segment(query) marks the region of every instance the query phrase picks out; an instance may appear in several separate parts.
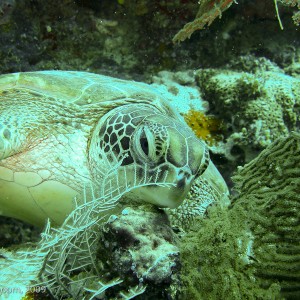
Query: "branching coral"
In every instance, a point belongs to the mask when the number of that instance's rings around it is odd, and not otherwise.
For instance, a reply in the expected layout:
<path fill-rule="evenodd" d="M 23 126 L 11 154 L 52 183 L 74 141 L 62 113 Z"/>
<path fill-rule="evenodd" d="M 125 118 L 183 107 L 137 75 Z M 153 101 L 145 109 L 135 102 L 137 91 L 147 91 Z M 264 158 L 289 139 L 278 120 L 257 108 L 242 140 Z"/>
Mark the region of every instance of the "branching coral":
<path fill-rule="evenodd" d="M 205 25 L 210 26 L 213 21 L 218 17 L 221 17 L 223 11 L 227 10 L 235 0 L 205 0 L 200 2 L 199 10 L 194 21 L 188 23 L 174 36 L 173 41 L 174 43 L 181 42 L 190 37 L 193 32 L 197 30 L 203 29 Z"/>
<path fill-rule="evenodd" d="M 173 43 L 181 42 L 190 37 L 194 31 L 203 29 L 206 25 L 210 26 L 217 17 L 221 17 L 223 12 L 229 8 L 232 4 L 237 2 L 234 0 L 204 0 L 200 2 L 200 6 L 198 12 L 194 21 L 187 23 L 173 38 Z M 281 29 L 283 28 L 279 14 L 278 3 L 280 3 L 285 6 L 292 7 L 296 7 L 300 9 L 300 0 L 274 0 L 276 12 Z M 300 20 L 300 11 L 294 13 L 293 18 L 295 24 L 299 26 Z"/>

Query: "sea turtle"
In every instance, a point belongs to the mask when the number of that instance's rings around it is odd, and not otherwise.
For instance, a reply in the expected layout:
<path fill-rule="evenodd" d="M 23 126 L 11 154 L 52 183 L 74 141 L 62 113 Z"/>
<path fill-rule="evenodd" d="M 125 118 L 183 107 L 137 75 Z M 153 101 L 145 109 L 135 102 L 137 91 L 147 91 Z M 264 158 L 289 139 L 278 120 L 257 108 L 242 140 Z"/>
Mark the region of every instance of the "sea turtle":
<path fill-rule="evenodd" d="M 209 158 L 208 150 L 205 144 L 197 138 L 172 107 L 158 92 L 149 85 L 85 72 L 61 71 L 40 71 L 0 75 L 0 214 L 10 216 L 41 226 L 48 217 L 55 224 L 61 224 L 74 207 L 74 197 L 81 194 L 85 185 L 91 184 L 105 193 L 121 186 L 132 187 L 146 180 L 152 184 L 134 189 L 129 194 L 127 198 L 149 202 L 162 207 L 176 207 L 183 201 L 195 177 L 203 174 L 218 191 L 225 192 L 226 186 L 223 179 Z M 172 186 L 155 184 L 160 182 L 173 184 Z M 115 180 L 109 178 L 116 173 Z"/>

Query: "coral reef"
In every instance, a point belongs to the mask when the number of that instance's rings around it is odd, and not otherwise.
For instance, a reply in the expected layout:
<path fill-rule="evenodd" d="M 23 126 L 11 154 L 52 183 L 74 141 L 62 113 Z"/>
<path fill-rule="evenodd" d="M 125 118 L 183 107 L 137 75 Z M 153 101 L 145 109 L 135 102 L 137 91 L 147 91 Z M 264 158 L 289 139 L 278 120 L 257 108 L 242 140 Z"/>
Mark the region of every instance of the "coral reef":
<path fill-rule="evenodd" d="M 252 67 L 253 72 L 245 72 L 229 70 L 219 70 L 207 69 L 198 71 L 197 76 L 204 100 L 208 101 L 210 105 L 210 112 L 214 114 L 226 124 L 226 133 L 225 156 L 230 160 L 235 160 L 237 156 L 241 156 L 244 161 L 248 162 L 257 155 L 257 153 L 273 142 L 276 138 L 286 135 L 291 131 L 299 128 L 300 102 L 300 83 L 299 79 L 286 75 L 282 71 L 271 64 L 267 64 L 259 67 L 265 70 L 256 70 Z"/>
<path fill-rule="evenodd" d="M 265 148 L 277 138 L 300 128 L 300 109 L 300 84 L 296 59 L 294 63 L 284 70 L 266 58 L 258 58 L 252 55 L 246 55 L 229 62 L 226 69 L 199 69 L 195 71 L 190 70 L 183 72 L 161 72 L 152 78 L 153 86 L 176 107 L 177 111 L 183 116 L 187 124 L 194 130 L 195 134 L 206 142 L 210 149 L 213 159 L 229 182 L 233 171 L 238 165 L 249 161 L 255 157 Z"/>
<path fill-rule="evenodd" d="M 249 161 L 255 157 L 265 148 L 277 138 L 300 128 L 300 109 L 300 83 L 297 73 L 297 62 L 284 70 L 266 58 L 258 58 L 251 55 L 239 57 L 228 64 L 226 69 L 200 69 L 196 71 L 189 70 L 184 72 L 161 72 L 152 78 L 153 86 L 176 107 L 177 111 L 183 116 L 187 124 L 194 130 L 195 134 L 207 143 L 212 154 L 213 159 L 229 182 L 233 171 L 238 165 Z"/>
<path fill-rule="evenodd" d="M 238 193 L 230 209 L 225 208 L 218 205 L 211 208 L 208 213 L 208 218 L 200 221 L 192 229 L 181 241 L 182 278 L 183 284 L 180 299 L 298 299 L 300 294 L 299 283 L 300 254 L 299 242 L 300 222 L 299 208 L 300 200 L 299 194 L 300 162 L 300 133 L 293 133 L 285 138 L 280 138 L 270 145 L 255 159 L 239 170 L 234 178 L 235 188 Z"/>
<path fill-rule="evenodd" d="M 107 196 L 79 205 L 60 228 L 50 228 L 48 224 L 36 249 L 32 248 L 14 253 L 1 251 L 1 278 L 6 285 L 26 290 L 26 286 L 34 283 L 47 287 L 56 298 L 63 297 L 81 298 L 85 296 L 107 299 L 118 297 L 122 299 L 151 299 L 161 297 L 165 299 L 242 299 L 279 299 L 283 297 L 290 299 L 299 297 L 299 266 L 300 262 L 298 237 L 299 233 L 299 192 L 300 138 L 299 133 L 293 133 L 285 138 L 281 138 L 270 145 L 254 160 L 239 170 L 234 178 L 237 193 L 231 206 L 226 198 L 206 189 L 205 182 L 197 181 L 190 193 L 185 206 L 176 211 L 168 212 L 173 225 L 185 229 L 186 233 L 179 241 L 171 229 L 168 219 L 164 213 L 150 206 L 125 206 L 116 205 L 122 195 L 111 197 Z M 180 250 L 181 278 L 178 279 L 179 272 L 178 249 Z"/>
<path fill-rule="evenodd" d="M 228 200 L 208 189 L 205 182 L 197 181 L 190 191 L 187 201 L 179 209 L 166 211 L 173 225 L 183 238 L 180 245 L 180 258 L 182 265 L 182 284 L 177 282 L 178 256 L 167 256 L 166 269 L 177 273 L 171 275 L 171 289 L 162 292 L 165 300 L 176 296 L 178 285 L 182 287 L 180 299 L 299 299 L 299 195 L 299 139 L 296 134 L 273 143 L 276 138 L 289 135 L 292 130 L 299 130 L 299 98 L 300 62 L 299 29 L 293 23 L 299 23 L 299 0 L 240 1 L 225 11 L 233 1 L 201 1 L 202 12 L 197 14 L 198 25 L 209 26 L 209 30 L 197 30 L 180 45 L 172 43 L 172 36 L 194 17 L 199 5 L 196 1 L 177 0 L 173 1 L 143 0 L 87 1 L 83 0 L 54 2 L 42 0 L 3 0 L 0 5 L 0 73 L 49 69 L 82 70 L 151 82 L 158 86 L 162 94 L 174 104 L 183 117 L 186 113 L 194 123 L 205 118 L 205 125 L 199 123 L 194 130 L 207 132 L 206 115 L 212 115 L 224 125 L 223 140 L 211 148 L 211 157 L 219 163 L 228 180 L 236 166 L 249 161 L 263 150 L 260 157 L 239 170 L 235 178 L 237 195 L 228 209 Z M 143 215 L 163 222 L 162 231 L 169 234 L 170 225 L 160 211 L 147 212 L 129 208 L 129 215 L 125 210 L 107 211 L 107 215 L 113 214 L 109 222 L 99 218 L 94 224 L 86 210 L 78 221 L 91 223 L 76 228 L 72 222 L 60 229 L 47 227 L 37 248 L 24 242 L 39 240 L 39 230 L 5 218 L 0 225 L 2 246 L 6 247 L 14 243 L 22 243 L 9 251 L 0 249 L 1 286 L 20 287 L 23 293 L 32 282 L 49 286 L 51 292 L 71 296 L 80 294 L 87 297 L 104 298 L 108 295 L 125 299 L 140 298 L 153 295 L 158 298 L 153 281 L 148 281 L 149 288 L 139 282 L 149 280 L 143 275 L 153 262 L 150 258 L 143 267 L 137 253 L 131 258 L 129 248 L 123 247 L 121 231 L 115 232 L 123 224 L 131 234 L 126 241 L 133 242 L 134 251 L 141 245 L 152 247 L 147 231 L 155 235 L 160 224 L 148 224 Z M 176 251 L 178 245 L 173 236 L 168 242 L 160 238 L 160 249 L 165 245 Z M 146 226 L 143 238 L 141 228 L 136 228 L 132 219 L 134 215 Z M 111 252 L 107 254 L 108 261 L 103 262 L 99 250 L 107 245 Z M 228 6 L 218 10 L 209 4 L 226 2 Z M 37 278 L 42 267 L 45 284 Z M 102 238 L 96 241 L 87 238 L 88 234 Z M 278 25 L 278 15 L 284 27 L 283 32 Z M 120 243 L 112 244 L 112 233 Z M 170 273 L 166 273 L 166 283 L 170 284 Z M 162 265 L 156 264 L 155 272 L 160 271 Z M 46 294 L 34 295 L 46 300 Z M 274 2 L 278 3 L 277 17 Z M 129 270 L 132 265 L 139 272 Z M 128 260 L 123 262 L 121 252 Z M 128 273 L 120 279 L 123 271 Z M 13 299 L 11 293 L 5 298 Z M 122 267 L 118 269 L 118 258 Z M 93 276 L 85 281 L 87 275 Z"/>
<path fill-rule="evenodd" d="M 251 56 L 241 56 L 228 64 L 227 69 L 200 69 L 196 71 L 176 72 L 163 71 L 152 78 L 153 86 L 176 107 L 177 111 L 182 115 L 187 123 L 194 131 L 197 136 L 206 141 L 213 153 L 224 154 L 227 159 L 233 161 L 248 162 L 252 159 L 263 149 L 277 138 L 299 128 L 300 84 L 299 78 L 286 74 L 284 70 L 268 59 Z M 286 71 L 294 74 L 298 70 L 290 66 Z"/>
<path fill-rule="evenodd" d="M 161 3 L 161 1 L 141 1 L 137 3 L 130 1 L 119 2 L 115 1 L 106 2 L 100 1 L 94 3 L 90 1 L 63 1 L 56 5 L 44 0 L 31 1 L 27 0 L 14 1 L 10 0 L 1 1 L 0 10 L 0 32 L 2 38 L 0 42 L 0 56 L 2 63 L 1 72 L 49 69 L 82 70 L 111 75 L 118 73 L 128 78 L 145 72 L 149 61 L 153 61 L 150 68 L 158 70 L 175 65 L 175 60 L 170 57 L 171 34 L 167 33 L 177 24 L 173 20 L 173 15 L 177 10 L 180 15 L 182 10 L 187 11 L 191 9 L 182 8 L 178 2 Z M 163 38 L 156 34 L 157 30 L 166 32 Z M 190 4 L 193 8 L 197 5 Z"/>
<path fill-rule="evenodd" d="M 162 70 L 181 70 L 225 66 L 229 59 L 251 53 L 260 57 L 265 55 L 278 63 L 290 64 L 298 47 L 298 32 L 290 20 L 291 14 L 290 9 L 278 8 L 285 28 L 284 33 L 280 29 L 275 14 L 273 1 L 239 1 L 239 5 L 233 5 L 222 17 L 221 22 L 214 22 L 207 31 L 199 31 L 179 46 L 172 43 L 171 38 L 177 30 L 194 17 L 199 6 L 196 2 L 182 0 L 170 1 L 152 1 L 148 0 L 135 2 L 129 1 L 120 2 L 116 1 L 63 1 L 56 5 L 51 2 L 43 0 L 32 1 L 28 0 L 4 0 L 0 6 L 0 58 L 2 62 L 0 69 L 1 73 L 47 69 L 82 70 L 110 75 L 118 74 L 124 78 L 135 78 L 143 81 Z M 241 18 L 249 21 L 241 22 Z"/>

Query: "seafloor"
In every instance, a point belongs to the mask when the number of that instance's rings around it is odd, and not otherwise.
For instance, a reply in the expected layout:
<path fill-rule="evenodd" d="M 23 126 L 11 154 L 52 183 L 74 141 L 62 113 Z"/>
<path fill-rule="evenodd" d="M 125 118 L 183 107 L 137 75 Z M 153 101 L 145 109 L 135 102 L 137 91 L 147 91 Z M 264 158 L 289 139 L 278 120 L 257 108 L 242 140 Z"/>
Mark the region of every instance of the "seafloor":
<path fill-rule="evenodd" d="M 138 1 L 120 0 L 103 1 L 81 0 L 76 1 L 16 0 L 1 0 L 0 5 L 0 74 L 44 70 L 63 70 L 86 71 L 152 84 L 169 98 L 198 136 L 209 144 L 211 157 L 230 188 L 233 203 L 228 210 L 217 204 L 207 213 L 206 219 L 186 224 L 172 232 L 164 215 L 151 211 L 137 217 L 131 212 L 132 219 L 140 218 L 150 242 L 155 235 L 162 250 L 169 251 L 165 262 L 152 270 L 152 275 L 142 277 L 143 267 L 135 265 L 137 271 L 129 273 L 134 264 L 147 263 L 159 258 L 159 252 L 153 250 L 149 258 L 139 258 L 147 247 L 135 247 L 135 240 L 141 240 L 139 229 L 124 215 L 118 217 L 120 224 L 112 223 L 104 228 L 100 238 L 111 245 L 113 237 L 121 246 L 117 249 L 106 246 L 116 261 L 110 264 L 111 256 L 105 256 L 103 281 L 109 281 L 120 275 L 124 281 L 115 290 L 102 293 L 99 299 L 132 299 L 136 293 L 136 299 L 300 299 L 300 249 L 299 245 L 300 213 L 300 154 L 299 150 L 300 108 L 300 30 L 293 15 L 299 13 L 300 1 L 239 1 L 226 10 L 219 9 L 219 15 L 210 25 L 192 33 L 191 37 L 179 43 L 173 43 L 172 39 L 183 26 L 194 19 L 199 9 L 197 1 L 172 0 L 159 1 L 143 0 Z M 11 250 L 38 241 L 41 229 L 6 217 L 0 217 L 0 246 Z M 132 232 L 128 244 L 123 245 L 117 228 L 125 226 L 129 224 Z M 147 290 L 141 295 L 142 287 L 122 295 L 123 291 L 142 283 L 143 278 Z M 201 1 L 216 7 L 228 1 Z M 7 283 L 0 278 L 0 287 L 7 287 Z M 40 296 L 36 293 L 26 296 L 36 299 Z M 129 247 L 132 258 L 126 257 Z M 144 224 L 143 218 L 148 219 L 150 224 Z M 162 223 L 163 227 L 157 227 L 157 220 Z"/>

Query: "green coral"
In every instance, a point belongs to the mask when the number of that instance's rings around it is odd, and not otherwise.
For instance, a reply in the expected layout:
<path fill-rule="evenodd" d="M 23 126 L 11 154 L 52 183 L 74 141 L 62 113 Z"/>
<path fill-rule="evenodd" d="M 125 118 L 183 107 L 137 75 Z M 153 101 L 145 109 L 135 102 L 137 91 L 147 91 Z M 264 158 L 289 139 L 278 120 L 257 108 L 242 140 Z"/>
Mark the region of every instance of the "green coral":
<path fill-rule="evenodd" d="M 216 205 L 208 212 L 208 218 L 201 221 L 192 229 L 195 230 L 184 237 L 181 244 L 182 274 L 181 278 L 183 283 L 181 299 L 269 299 L 275 299 L 279 291 L 279 286 L 275 284 L 267 289 L 260 288 L 260 282 L 255 277 L 255 271 L 251 266 L 249 262 L 249 250 L 251 246 L 251 236 L 247 229 L 247 225 L 244 221 L 245 217 L 244 212 L 233 214 L 229 211 Z"/>
<path fill-rule="evenodd" d="M 295 299 L 300 297 L 300 291 L 299 287 L 300 277 L 300 246 L 299 242 L 300 224 L 300 197 L 299 193 L 300 179 L 300 134 L 295 132 L 286 138 L 281 138 L 276 141 L 265 150 L 254 160 L 244 167 L 240 169 L 234 177 L 235 187 L 239 193 L 238 197 L 234 200 L 234 208 L 242 208 L 247 215 L 247 223 L 253 236 L 253 242 L 252 251 L 255 258 L 253 265 L 256 269 L 256 276 L 264 281 L 264 285 L 269 285 L 275 281 L 279 282 L 282 292 L 285 297 Z"/>
<path fill-rule="evenodd" d="M 300 295 L 299 283 L 300 279 L 300 247 L 299 243 L 300 221 L 299 207 L 300 203 L 299 189 L 300 183 L 300 133 L 292 133 L 288 137 L 278 139 L 263 151 L 258 157 L 242 168 L 240 168 L 234 178 L 237 195 L 229 209 L 218 206 L 213 207 L 209 210 L 208 218 L 202 220 L 191 229 L 194 229 L 181 240 L 182 277 L 182 284 L 181 299 L 298 299 Z"/>

